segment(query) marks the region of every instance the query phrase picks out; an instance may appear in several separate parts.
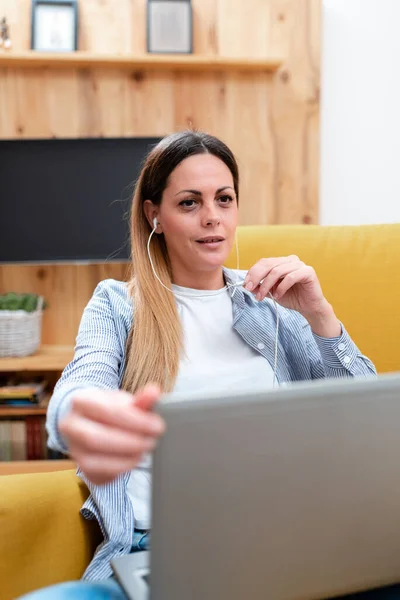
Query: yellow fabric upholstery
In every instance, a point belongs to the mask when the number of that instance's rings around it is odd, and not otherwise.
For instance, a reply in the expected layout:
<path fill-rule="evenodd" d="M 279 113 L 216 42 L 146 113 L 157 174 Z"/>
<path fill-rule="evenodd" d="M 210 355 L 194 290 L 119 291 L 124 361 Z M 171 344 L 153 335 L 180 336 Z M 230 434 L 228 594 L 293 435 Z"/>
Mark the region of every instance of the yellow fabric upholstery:
<path fill-rule="evenodd" d="M 76 475 L 74 470 L 56 472 L 0 476 L 0 600 L 10 600 L 35 589 L 63 581 L 80 578 L 94 551 L 101 538 L 97 523 L 87 521 L 79 515 L 79 511 L 88 494 L 86 486 Z"/>
<path fill-rule="evenodd" d="M 326 296 L 361 350 L 373 360 L 380 372 L 400 370 L 400 352 L 397 345 L 400 335 L 400 224 L 393 225 L 349 227 L 289 226 L 243 227 L 239 229 L 240 268 L 248 268 L 262 257 L 296 254 L 304 261 L 316 269 Z M 25 592 L 60 581 L 80 578 L 101 538 L 97 526 L 84 520 L 78 512 L 87 494 L 87 489 L 72 470 L 54 473 L 0 476 L 0 600 L 10 600 Z M 228 266 L 236 267 L 236 257 L 233 251 Z"/>
<path fill-rule="evenodd" d="M 373 361 L 379 372 L 400 371 L 400 224 L 353 226 L 252 226 L 239 228 L 238 237 L 240 256 L 240 268 L 247 269 L 261 257 L 286 256 L 294 253 L 316 270 L 326 297 L 333 306 L 337 315 L 363 353 Z M 236 255 L 233 251 L 227 266 L 236 267 Z"/>

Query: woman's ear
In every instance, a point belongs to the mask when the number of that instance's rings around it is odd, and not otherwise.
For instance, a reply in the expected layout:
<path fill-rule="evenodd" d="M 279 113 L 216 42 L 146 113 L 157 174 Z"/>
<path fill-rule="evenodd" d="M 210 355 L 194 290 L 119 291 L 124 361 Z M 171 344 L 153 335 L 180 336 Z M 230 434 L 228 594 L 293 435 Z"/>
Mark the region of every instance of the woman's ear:
<path fill-rule="evenodd" d="M 145 200 L 143 207 L 147 219 L 152 229 L 156 229 L 156 232 L 159 233 L 161 232 L 160 227 L 160 223 L 159 225 L 157 214 L 158 216 L 158 207 L 150 200 Z"/>

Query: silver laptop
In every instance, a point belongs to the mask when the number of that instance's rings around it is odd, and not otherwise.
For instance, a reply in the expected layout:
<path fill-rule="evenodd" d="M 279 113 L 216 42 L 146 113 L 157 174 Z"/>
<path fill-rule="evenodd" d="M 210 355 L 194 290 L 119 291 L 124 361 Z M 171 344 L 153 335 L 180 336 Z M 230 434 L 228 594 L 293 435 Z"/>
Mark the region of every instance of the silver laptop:
<path fill-rule="evenodd" d="M 167 432 L 156 450 L 153 461 L 153 483 L 151 552 L 142 552 L 114 559 L 111 563 L 116 576 L 130 600 L 211 600 L 320 599 L 400 582 L 400 373 L 372 379 L 340 380 L 297 384 L 267 393 L 227 393 L 223 396 L 194 397 L 168 396 L 157 409 L 167 422 Z"/>

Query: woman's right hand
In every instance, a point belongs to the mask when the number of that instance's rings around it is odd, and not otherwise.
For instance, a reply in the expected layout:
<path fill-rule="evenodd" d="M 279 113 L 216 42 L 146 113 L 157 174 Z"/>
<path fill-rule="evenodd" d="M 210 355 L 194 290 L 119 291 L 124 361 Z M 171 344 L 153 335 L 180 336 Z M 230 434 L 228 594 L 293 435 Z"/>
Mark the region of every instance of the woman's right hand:
<path fill-rule="evenodd" d="M 114 479 L 117 475 L 135 468 L 141 460 L 144 454 L 153 450 L 159 437 L 163 434 L 166 425 L 159 415 L 152 413 L 153 406 L 159 399 L 161 394 L 158 386 L 150 385 L 134 395 L 121 390 L 85 389 L 80 390 L 73 399 L 70 411 L 59 423 L 59 431 L 67 441 L 71 458 L 78 464 L 89 480 L 96 484 L 104 484 Z"/>

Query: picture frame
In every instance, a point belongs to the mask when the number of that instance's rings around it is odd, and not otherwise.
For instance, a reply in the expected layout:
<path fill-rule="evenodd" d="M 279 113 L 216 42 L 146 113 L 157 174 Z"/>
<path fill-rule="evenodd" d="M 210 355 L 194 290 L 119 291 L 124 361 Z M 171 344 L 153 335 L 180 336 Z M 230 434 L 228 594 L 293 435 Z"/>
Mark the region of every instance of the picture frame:
<path fill-rule="evenodd" d="M 36 51 L 51 52 L 72 52 L 77 50 L 78 44 L 78 0 L 32 0 L 31 35 L 31 49 Z"/>
<path fill-rule="evenodd" d="M 193 13 L 191 0 L 147 0 L 147 53 L 172 54 L 188 54 L 193 53 Z"/>

